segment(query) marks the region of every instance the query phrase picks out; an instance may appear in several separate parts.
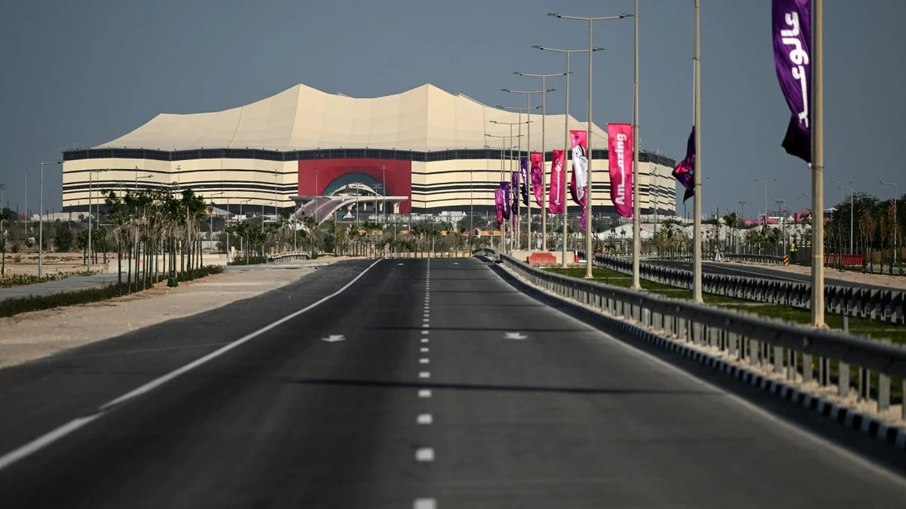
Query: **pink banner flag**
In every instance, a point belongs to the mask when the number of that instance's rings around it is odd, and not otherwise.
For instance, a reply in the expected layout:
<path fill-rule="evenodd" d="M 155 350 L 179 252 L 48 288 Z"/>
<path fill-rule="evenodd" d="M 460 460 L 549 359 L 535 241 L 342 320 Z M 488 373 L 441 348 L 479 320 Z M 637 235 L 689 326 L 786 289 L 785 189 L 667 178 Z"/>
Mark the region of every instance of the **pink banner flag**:
<path fill-rule="evenodd" d="M 576 203 L 582 206 L 580 226 L 584 232 L 586 228 L 587 209 L 585 196 L 587 180 L 588 156 L 587 132 L 580 130 L 571 130 L 570 134 L 571 152 L 573 165 L 573 169 L 570 186 L 570 192 L 573 199 Z"/>
<path fill-rule="evenodd" d="M 504 193 L 503 189 L 498 187 L 495 191 L 495 196 L 496 214 L 497 218 L 498 228 L 502 227 L 504 219 L 503 217 L 503 213 Z"/>
<path fill-rule="evenodd" d="M 583 206 L 585 205 L 585 195 L 587 180 L 587 167 L 588 163 L 587 152 L 587 138 L 586 131 L 576 130 L 571 130 L 570 134 L 573 170 L 571 182 L 571 195 L 576 203 Z"/>
<path fill-rule="evenodd" d="M 632 125 L 627 123 L 608 123 L 608 152 L 611 199 L 618 214 L 623 217 L 631 217 L 633 213 L 633 198 L 632 194 L 633 178 L 633 134 Z"/>
<path fill-rule="evenodd" d="M 532 190 L 538 206 L 542 206 L 542 199 L 544 190 L 542 183 L 543 161 L 541 153 L 532 152 L 530 155 L 531 167 L 531 180 Z"/>
<path fill-rule="evenodd" d="M 566 184 L 564 162 L 564 150 L 552 150 L 552 164 L 549 195 L 549 210 L 551 214 L 563 214 L 565 209 L 566 199 L 565 186 Z"/>

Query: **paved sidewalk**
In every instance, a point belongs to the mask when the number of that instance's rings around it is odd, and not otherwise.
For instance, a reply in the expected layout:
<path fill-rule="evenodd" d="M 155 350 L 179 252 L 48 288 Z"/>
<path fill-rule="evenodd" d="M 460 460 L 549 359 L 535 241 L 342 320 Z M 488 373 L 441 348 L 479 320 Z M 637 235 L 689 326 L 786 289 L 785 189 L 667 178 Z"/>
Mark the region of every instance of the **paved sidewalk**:
<path fill-rule="evenodd" d="M 62 279 L 5 288 L 0 288 L 0 301 L 8 299 L 32 296 L 43 296 L 103 287 L 117 283 L 117 273 L 114 267 L 114 270 L 89 276 L 72 276 Z M 316 268 L 326 266 L 336 259 L 327 259 L 323 261 L 314 260 L 310 261 L 279 263 L 263 265 L 238 265 L 225 267 L 225 272 L 239 272 L 269 270 L 282 270 Z M 122 275 L 122 280 L 126 282 L 126 271 Z"/>
<path fill-rule="evenodd" d="M 335 260 L 331 259 L 315 263 L 252 265 L 239 268 L 230 267 L 223 273 L 180 283 L 179 287 L 171 288 L 162 282 L 147 290 L 99 302 L 24 313 L 0 319 L 0 368 L 34 360 L 67 349 L 112 337 L 168 320 L 194 315 L 284 286 Z M 93 284 L 103 284 L 104 279 L 97 276 L 85 276 L 27 286 L 33 294 L 40 292 L 44 294 L 88 287 Z M 117 281 L 115 271 L 111 281 Z"/>

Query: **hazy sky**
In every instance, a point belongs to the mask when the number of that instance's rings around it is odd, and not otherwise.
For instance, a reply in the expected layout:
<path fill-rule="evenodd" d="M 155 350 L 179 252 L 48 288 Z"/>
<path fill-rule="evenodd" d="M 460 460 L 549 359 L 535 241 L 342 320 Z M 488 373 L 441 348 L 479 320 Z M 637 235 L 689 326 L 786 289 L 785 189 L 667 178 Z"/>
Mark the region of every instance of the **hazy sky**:
<path fill-rule="evenodd" d="M 80 0 L 32 0 L 5 3 L 0 21 L 0 184 L 6 184 L 2 205 L 25 208 L 25 172 L 28 172 L 28 208 L 37 209 L 39 162 L 59 160 L 64 149 L 98 145 L 125 134 L 161 112 L 189 113 L 227 109 L 267 97 L 299 83 L 355 97 L 372 97 L 401 92 L 427 82 L 453 93 L 462 93 L 490 105 L 523 106 L 525 97 L 501 93 L 500 88 L 540 88 L 539 80 L 513 76 L 513 71 L 543 73 L 564 71 L 564 56 L 531 49 L 532 44 L 579 49 L 588 46 L 587 23 L 546 17 L 552 11 L 583 16 L 603 16 L 632 11 L 632 0 L 257 0 Z M 703 210 L 724 214 L 744 200 L 746 217 L 764 208 L 764 185 L 753 181 L 767 179 L 769 207 L 775 210 L 777 198 L 796 208 L 807 205 L 811 177 L 805 163 L 785 154 L 780 145 L 790 116 L 776 80 L 771 51 L 770 0 L 701 0 L 703 73 L 702 172 L 704 177 Z M 894 194 L 881 180 L 898 182 L 900 194 L 906 191 L 898 150 L 904 146 L 906 38 L 902 34 L 906 3 L 902 0 L 825 1 L 825 82 L 826 204 L 836 204 L 843 194 L 833 180 L 885 199 Z M 693 0 L 640 0 L 640 117 L 642 146 L 681 160 L 692 122 Z M 594 43 L 607 49 L 594 55 L 594 120 L 598 125 L 632 119 L 632 20 L 596 22 Z M 581 56 L 574 58 L 571 114 L 586 119 L 587 63 Z M 45 168 L 45 209 L 61 208 L 60 168 Z M 558 90 L 548 95 L 549 113 L 563 112 L 565 84 L 552 79 L 547 83 Z"/>

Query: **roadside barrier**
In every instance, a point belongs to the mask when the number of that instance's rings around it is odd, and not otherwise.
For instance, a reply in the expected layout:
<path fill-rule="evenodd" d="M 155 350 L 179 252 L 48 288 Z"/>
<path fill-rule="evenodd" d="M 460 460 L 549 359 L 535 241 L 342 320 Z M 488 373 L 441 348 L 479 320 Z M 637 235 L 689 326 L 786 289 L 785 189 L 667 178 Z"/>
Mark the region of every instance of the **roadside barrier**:
<path fill-rule="evenodd" d="M 836 386 L 836 394 L 846 397 L 855 389 L 860 399 L 873 402 L 879 412 L 891 409 L 891 384 L 899 384 L 901 401 L 900 422 L 906 422 L 906 405 L 902 405 L 902 395 L 906 393 L 906 349 L 898 345 L 851 336 L 839 331 L 812 328 L 658 296 L 548 272 L 531 266 L 504 254 L 500 259 L 507 269 L 544 291 L 614 317 L 622 323 L 637 324 L 641 331 L 654 330 L 678 343 L 710 347 L 739 362 L 753 366 L 772 366 L 773 371 L 790 381 L 815 382 L 822 387 Z M 881 429 L 876 422 L 874 432 L 880 439 L 906 441 L 906 433 L 897 434 L 897 428 Z M 496 256 L 493 250 L 485 249 L 476 255 Z"/>
<path fill-rule="evenodd" d="M 737 298 L 778 305 L 809 309 L 811 304 L 811 284 L 806 282 L 795 282 L 764 278 L 707 273 L 702 275 L 702 286 L 705 293 Z M 898 290 L 888 290 L 849 286 L 825 285 L 825 310 L 830 313 L 860 317 L 889 323 L 906 324 L 906 293 Z M 640 263 L 640 278 L 679 288 L 691 289 L 693 284 L 691 271 L 645 263 Z M 598 255 L 594 259 L 595 265 L 628 274 L 632 273 L 632 259 Z"/>

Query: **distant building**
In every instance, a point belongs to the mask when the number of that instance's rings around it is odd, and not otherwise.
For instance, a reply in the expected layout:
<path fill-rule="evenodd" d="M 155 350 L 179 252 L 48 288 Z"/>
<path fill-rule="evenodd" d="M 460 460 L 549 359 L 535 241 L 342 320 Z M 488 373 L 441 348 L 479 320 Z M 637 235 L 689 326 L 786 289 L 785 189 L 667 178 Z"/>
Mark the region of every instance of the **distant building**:
<path fill-rule="evenodd" d="M 454 95 L 428 84 L 398 94 L 374 98 L 357 98 L 323 92 L 300 84 L 278 94 L 244 106 L 216 112 L 188 114 L 160 114 L 128 134 L 90 149 L 67 150 L 63 154 L 63 211 L 87 210 L 90 191 L 95 205 L 103 189 L 122 193 L 138 189 L 192 189 L 206 201 L 231 212 L 273 213 L 274 209 L 289 210 L 315 196 L 357 195 L 363 212 L 392 212 L 433 214 L 452 211 L 483 213 L 494 209 L 494 188 L 518 168 L 519 142 L 525 155 L 530 137 L 532 151 L 542 150 L 542 115 L 531 115 L 530 134 L 523 123 L 522 138 L 516 137 L 520 121 L 525 122 L 527 116 L 492 108 L 463 95 Z M 643 151 L 640 155 L 640 203 L 643 213 L 673 214 L 675 207 L 675 181 L 670 174 L 675 161 Z M 612 211 L 606 167 L 606 132 L 594 125 L 591 138 L 595 213 Z M 550 168 L 550 151 L 564 144 L 564 115 L 546 115 L 544 147 Z M 585 129 L 587 124 L 570 117 L 570 129 Z M 579 213 L 574 205 L 569 213 Z"/>

